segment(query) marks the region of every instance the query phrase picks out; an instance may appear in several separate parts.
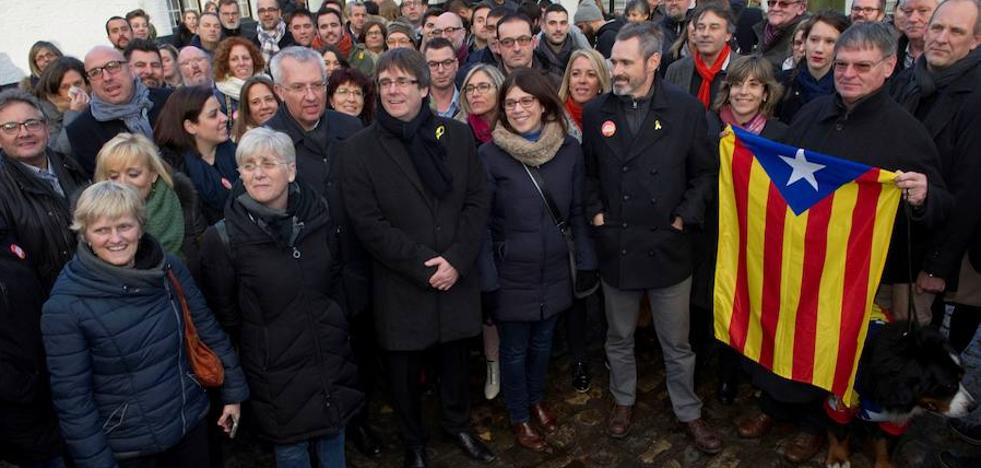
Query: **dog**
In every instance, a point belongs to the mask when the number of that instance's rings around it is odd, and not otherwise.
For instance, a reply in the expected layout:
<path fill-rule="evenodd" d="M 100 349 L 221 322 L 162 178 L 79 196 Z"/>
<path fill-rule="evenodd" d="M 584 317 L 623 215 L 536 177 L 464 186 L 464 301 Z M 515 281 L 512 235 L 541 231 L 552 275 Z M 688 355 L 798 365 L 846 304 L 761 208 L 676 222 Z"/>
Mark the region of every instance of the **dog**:
<path fill-rule="evenodd" d="M 961 384 L 964 370 L 957 355 L 940 332 L 933 327 L 910 327 L 906 321 L 889 323 L 874 321 L 870 326 L 864 349 L 860 359 L 855 388 L 860 397 L 860 408 L 844 408 L 831 397 L 824 406 L 833 423 L 828 431 L 829 446 L 826 462 L 828 468 L 844 468 L 850 466 L 849 442 L 851 430 L 857 422 L 851 422 L 857 417 L 865 427 L 873 430 L 874 468 L 893 468 L 891 450 L 899 436 L 904 432 L 910 419 L 917 414 L 926 411 L 952 418 L 964 417 L 977 406 L 974 398 Z"/>

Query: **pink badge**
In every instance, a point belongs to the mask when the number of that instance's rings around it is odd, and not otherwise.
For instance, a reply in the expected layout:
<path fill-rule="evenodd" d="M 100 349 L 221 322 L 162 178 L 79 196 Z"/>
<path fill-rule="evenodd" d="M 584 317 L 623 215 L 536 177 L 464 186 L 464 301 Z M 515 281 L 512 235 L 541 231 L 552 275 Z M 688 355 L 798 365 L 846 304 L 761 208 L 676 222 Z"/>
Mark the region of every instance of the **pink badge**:
<path fill-rule="evenodd" d="M 10 251 L 15 255 L 22 260 L 26 259 L 26 255 L 23 249 L 19 246 L 15 244 L 11 244 L 10 247 Z"/>
<path fill-rule="evenodd" d="M 232 185 L 230 181 L 223 177 L 222 179 L 221 177 L 221 182 L 222 186 L 229 190 L 232 188 Z"/>
<path fill-rule="evenodd" d="M 616 124 L 612 120 L 608 120 L 602 123 L 601 132 L 603 136 L 607 137 L 611 137 L 615 134 L 616 130 Z"/>

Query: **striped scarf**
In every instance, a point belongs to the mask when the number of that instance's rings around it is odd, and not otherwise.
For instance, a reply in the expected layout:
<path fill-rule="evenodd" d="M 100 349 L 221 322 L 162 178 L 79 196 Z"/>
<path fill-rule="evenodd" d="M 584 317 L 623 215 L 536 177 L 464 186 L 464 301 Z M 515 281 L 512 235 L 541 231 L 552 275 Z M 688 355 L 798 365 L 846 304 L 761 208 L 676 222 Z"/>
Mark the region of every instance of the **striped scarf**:
<path fill-rule="evenodd" d="M 270 62 L 271 58 L 280 51 L 279 42 L 285 36 L 286 30 L 286 24 L 281 20 L 272 32 L 265 31 L 261 26 L 257 28 L 258 37 L 261 45 L 261 52 L 267 66 Z"/>

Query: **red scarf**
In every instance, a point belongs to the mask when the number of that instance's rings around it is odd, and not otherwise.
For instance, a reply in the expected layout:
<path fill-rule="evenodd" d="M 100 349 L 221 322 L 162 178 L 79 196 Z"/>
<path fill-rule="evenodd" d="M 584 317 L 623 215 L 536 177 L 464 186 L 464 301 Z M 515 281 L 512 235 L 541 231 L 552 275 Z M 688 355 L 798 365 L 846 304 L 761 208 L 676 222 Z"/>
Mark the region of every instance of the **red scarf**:
<path fill-rule="evenodd" d="M 353 47 L 353 41 L 351 36 L 345 32 L 344 32 L 340 41 L 334 46 L 340 51 L 343 56 L 338 58 L 339 60 L 346 61 L 349 59 L 350 53 Z M 327 43 L 317 34 L 312 42 L 310 47 L 316 50 L 323 50 Z"/>
<path fill-rule="evenodd" d="M 766 116 L 760 111 L 747 122 L 739 122 L 733 113 L 730 106 L 727 104 L 720 109 L 719 116 L 723 123 L 743 128 L 751 133 L 758 135 L 762 132 L 767 122 Z"/>
<path fill-rule="evenodd" d="M 471 114 L 467 114 L 467 121 L 471 128 L 477 140 L 481 143 L 485 143 L 492 139 L 492 129 L 490 125 L 477 115 Z"/>
<path fill-rule="evenodd" d="M 696 71 L 702 79 L 697 95 L 698 100 L 707 108 L 711 105 L 711 85 L 716 75 L 720 72 L 730 53 L 730 46 L 725 44 L 717 59 L 710 68 L 703 61 L 700 54 L 693 54 Z"/>
<path fill-rule="evenodd" d="M 572 119 L 580 130 L 582 129 L 582 114 L 583 110 L 581 105 L 577 104 L 570 95 L 565 102 L 565 108 L 568 113 L 572 118 Z"/>

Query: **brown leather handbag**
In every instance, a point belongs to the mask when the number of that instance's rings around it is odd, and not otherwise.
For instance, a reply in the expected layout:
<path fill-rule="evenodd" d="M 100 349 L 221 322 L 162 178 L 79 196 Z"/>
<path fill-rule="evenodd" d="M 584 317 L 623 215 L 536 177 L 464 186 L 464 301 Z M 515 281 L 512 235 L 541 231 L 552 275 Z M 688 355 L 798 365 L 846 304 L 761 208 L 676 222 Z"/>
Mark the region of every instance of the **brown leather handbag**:
<path fill-rule="evenodd" d="M 208 388 L 219 387 L 223 384 L 224 372 L 222 363 L 216 354 L 200 339 L 195 328 L 182 286 L 172 271 L 168 269 L 167 276 L 174 289 L 182 310 L 187 357 L 194 375 L 202 386 Z"/>

